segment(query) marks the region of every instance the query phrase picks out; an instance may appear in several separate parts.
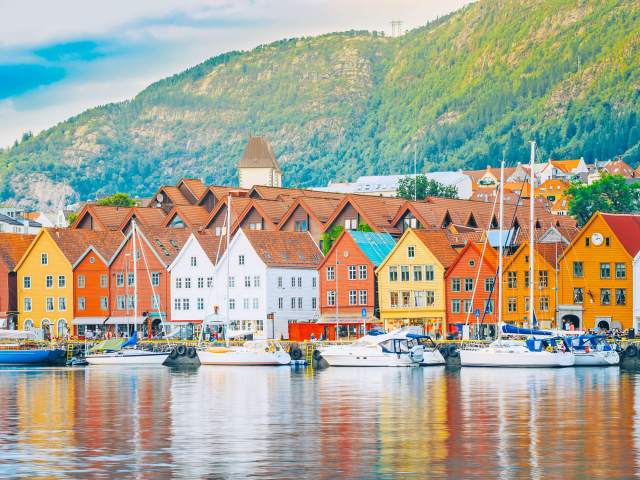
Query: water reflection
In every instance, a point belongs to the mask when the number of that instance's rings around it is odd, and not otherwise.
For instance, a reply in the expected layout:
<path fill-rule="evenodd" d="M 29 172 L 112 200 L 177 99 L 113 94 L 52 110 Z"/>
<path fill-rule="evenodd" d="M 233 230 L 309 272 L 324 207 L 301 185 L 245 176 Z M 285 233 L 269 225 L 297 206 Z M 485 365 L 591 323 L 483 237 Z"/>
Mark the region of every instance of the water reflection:
<path fill-rule="evenodd" d="M 394 478 L 402 474 L 414 478 L 627 478 L 637 474 L 640 433 L 637 411 L 638 376 L 611 369 L 514 370 L 464 369 L 453 373 L 440 368 L 410 369 L 330 369 L 319 372 L 281 368 L 205 367 L 191 371 L 173 371 L 165 368 L 123 369 L 93 367 L 85 369 L 0 369 L 0 477 L 58 476 L 63 478 L 112 477 L 143 478 L 173 477 L 272 478 Z"/>

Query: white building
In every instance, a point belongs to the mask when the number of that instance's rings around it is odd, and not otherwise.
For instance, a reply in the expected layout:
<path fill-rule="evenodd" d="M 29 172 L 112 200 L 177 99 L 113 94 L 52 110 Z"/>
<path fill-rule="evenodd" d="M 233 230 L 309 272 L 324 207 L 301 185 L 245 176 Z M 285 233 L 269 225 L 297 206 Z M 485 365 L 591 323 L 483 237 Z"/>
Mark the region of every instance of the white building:
<path fill-rule="evenodd" d="M 317 268 L 323 258 L 320 251 L 308 232 L 262 231 L 241 229 L 236 234 L 216 267 L 214 282 L 221 322 L 228 316 L 231 332 L 237 334 L 253 333 L 254 338 L 288 339 L 288 322 L 317 320 L 319 308 L 319 286 Z"/>
<path fill-rule="evenodd" d="M 262 137 L 250 137 L 242 157 L 238 165 L 239 187 L 249 189 L 256 185 L 263 186 L 282 187 L 282 173 L 273 151 L 269 143 Z"/>
<path fill-rule="evenodd" d="M 40 223 L 20 216 L 12 216 L 0 213 L 0 232 L 11 233 L 36 234 L 41 230 L 42 226 Z"/>
<path fill-rule="evenodd" d="M 215 262 L 220 249 L 224 249 L 224 237 L 216 237 L 210 231 L 206 230 L 201 232 L 192 233 L 176 257 L 167 269 L 170 276 L 170 287 L 171 323 L 172 328 L 181 325 L 200 323 L 204 320 L 205 316 L 214 313 L 215 296 L 214 276 Z"/>

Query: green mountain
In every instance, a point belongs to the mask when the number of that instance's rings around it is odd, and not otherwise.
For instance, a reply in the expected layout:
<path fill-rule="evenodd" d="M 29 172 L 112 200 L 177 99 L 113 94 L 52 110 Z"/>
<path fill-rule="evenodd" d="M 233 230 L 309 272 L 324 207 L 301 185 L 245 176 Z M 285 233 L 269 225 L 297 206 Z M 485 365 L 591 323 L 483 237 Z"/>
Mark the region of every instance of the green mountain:
<path fill-rule="evenodd" d="M 347 180 L 359 175 L 407 172 L 412 170 L 415 147 L 420 170 L 480 168 L 505 158 L 509 164 L 528 160 L 528 140 L 536 139 L 543 157 L 605 159 L 620 156 L 635 167 L 640 161 L 640 3 L 635 0 L 483 0 L 396 39 L 361 31 L 279 41 L 250 51 L 226 53 L 148 87 L 132 100 L 91 109 L 0 153 L 1 199 L 16 198 L 41 204 L 54 202 L 61 196 L 84 199 L 118 191 L 147 196 L 160 184 L 171 183 L 184 176 L 198 176 L 213 184 L 235 182 L 235 167 L 249 133 L 267 136 L 283 167 L 286 185 L 323 185 L 332 179 Z"/>

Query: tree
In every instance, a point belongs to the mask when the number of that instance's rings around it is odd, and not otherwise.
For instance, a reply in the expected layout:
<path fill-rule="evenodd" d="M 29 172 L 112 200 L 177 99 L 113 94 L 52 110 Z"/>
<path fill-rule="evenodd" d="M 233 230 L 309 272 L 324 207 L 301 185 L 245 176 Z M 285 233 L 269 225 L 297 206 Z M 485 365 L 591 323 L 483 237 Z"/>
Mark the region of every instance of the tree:
<path fill-rule="evenodd" d="M 131 198 L 129 194 L 123 193 L 115 193 L 115 194 L 99 199 L 96 203 L 101 206 L 112 206 L 131 207 L 135 206 L 135 201 Z"/>
<path fill-rule="evenodd" d="M 456 187 L 452 185 L 445 185 L 435 180 L 429 179 L 424 175 L 418 175 L 414 178 L 406 177 L 400 179 L 396 192 L 397 197 L 410 200 L 414 200 L 414 193 L 417 200 L 422 200 L 429 196 L 447 198 L 457 198 L 458 192 Z"/>
<path fill-rule="evenodd" d="M 601 178 L 595 181 L 590 186 L 575 181 L 567 190 L 566 194 L 569 198 L 569 214 L 575 217 L 581 227 L 588 221 L 590 217 L 598 211 L 608 213 L 640 213 L 640 184 L 636 183 L 628 184 L 625 178 L 619 175 L 612 175 L 604 173 Z"/>

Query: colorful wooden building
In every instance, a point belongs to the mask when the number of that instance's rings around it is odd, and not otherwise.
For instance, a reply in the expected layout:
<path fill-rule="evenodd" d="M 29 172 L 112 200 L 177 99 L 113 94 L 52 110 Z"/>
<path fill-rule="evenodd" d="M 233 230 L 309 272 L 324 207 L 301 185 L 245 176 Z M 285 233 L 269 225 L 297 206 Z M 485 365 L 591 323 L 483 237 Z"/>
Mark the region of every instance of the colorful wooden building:
<path fill-rule="evenodd" d="M 28 248 L 35 237 L 34 235 L 19 234 L 13 233 L 0 233 L 0 329 L 8 328 L 13 329 L 17 328 L 18 313 L 17 282 L 15 267 Z"/>

